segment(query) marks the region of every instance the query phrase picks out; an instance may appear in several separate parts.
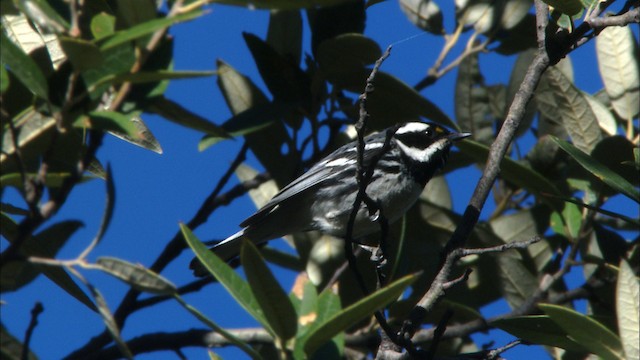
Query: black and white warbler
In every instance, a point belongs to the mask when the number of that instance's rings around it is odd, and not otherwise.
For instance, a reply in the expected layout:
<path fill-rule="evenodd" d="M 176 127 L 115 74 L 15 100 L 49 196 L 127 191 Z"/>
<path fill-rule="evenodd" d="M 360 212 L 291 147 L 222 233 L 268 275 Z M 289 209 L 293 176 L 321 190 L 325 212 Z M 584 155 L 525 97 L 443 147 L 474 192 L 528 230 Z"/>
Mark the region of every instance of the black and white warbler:
<path fill-rule="evenodd" d="M 213 246 L 211 250 L 224 260 L 228 261 L 238 257 L 242 238 L 247 238 L 257 244 L 298 232 L 315 230 L 341 238 L 346 238 L 347 225 L 359 187 L 356 177 L 357 165 L 357 142 L 353 141 L 339 148 L 318 162 L 305 173 L 286 186 L 253 215 L 241 223 L 242 230 Z M 469 133 L 454 133 L 434 123 L 409 122 L 400 124 L 364 138 L 363 166 L 365 170 L 375 165 L 373 175 L 366 189 L 367 195 L 381 207 L 381 212 L 389 223 L 396 221 L 416 202 L 420 194 L 435 172 L 444 166 L 453 142 L 469 136 Z M 380 230 L 380 226 L 370 214 L 363 202 L 356 216 L 351 236 L 355 240 Z M 196 276 L 204 276 L 208 274 L 200 262 L 195 258 L 190 265 Z"/>

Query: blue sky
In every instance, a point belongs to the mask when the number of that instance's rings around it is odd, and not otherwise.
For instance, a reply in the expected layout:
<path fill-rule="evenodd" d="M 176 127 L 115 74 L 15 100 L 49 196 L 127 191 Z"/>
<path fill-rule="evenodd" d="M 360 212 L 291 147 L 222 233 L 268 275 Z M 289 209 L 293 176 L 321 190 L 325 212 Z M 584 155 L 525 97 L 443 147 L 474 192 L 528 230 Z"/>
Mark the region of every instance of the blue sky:
<path fill-rule="evenodd" d="M 102 242 L 90 257 L 93 261 L 99 256 L 113 256 L 149 266 L 178 228 L 178 222 L 189 220 L 224 172 L 242 144 L 241 140 L 221 142 L 203 153 L 196 150 L 201 133 L 184 129 L 155 116 L 143 115 L 144 120 L 164 148 L 164 154 L 158 155 L 109 136 L 97 155 L 103 164 L 112 164 L 117 196 L 114 219 Z M 29 313 L 35 301 L 43 301 L 45 309 L 33 336 L 32 348 L 41 359 L 57 359 L 82 345 L 92 336 L 99 334 L 104 328 L 101 319 L 41 276 L 27 287 L 14 294 L 3 294 L 2 321 L 12 334 L 21 338 L 29 322 Z M 179 70 L 214 70 L 216 58 L 222 59 L 253 79 L 258 79 L 256 68 L 242 38 L 243 30 L 265 38 L 268 24 L 268 12 L 214 5 L 209 14 L 192 22 L 178 25 L 171 31 L 175 38 L 175 68 Z M 422 32 L 406 20 L 395 0 L 375 5 L 367 11 L 368 19 L 365 33 L 383 47 L 396 42 L 391 56 L 382 69 L 414 85 L 433 63 L 443 43 L 442 39 L 428 34 L 401 41 Z M 93 181 L 77 187 L 62 210 L 52 221 L 72 218 L 84 221 L 86 226 L 76 234 L 59 254 L 59 258 L 74 258 L 87 245 L 98 229 L 105 196 L 103 181 Z M 166 95 L 192 111 L 221 124 L 230 114 L 215 83 L 215 77 L 172 82 Z M 179 306 L 170 301 L 131 316 L 123 332 L 125 340 L 148 331 L 173 331 L 204 327 Z M 220 287 L 214 285 L 204 289 L 200 294 L 186 297 L 187 301 L 203 311 L 222 326 L 242 327 L 257 325 Z M 237 224 L 256 210 L 248 198 L 244 198 L 220 209 L 196 233 L 201 239 L 222 238 L 237 231 Z M 592 43 L 572 54 L 577 85 L 590 93 L 602 88 Z M 481 173 L 476 168 L 453 173 L 450 177 L 456 211 L 463 210 Z M 507 83 L 515 56 L 481 55 L 480 64 L 487 83 Z M 454 118 L 454 71 L 421 93 Z M 84 275 L 101 290 L 111 308 L 115 309 L 128 288 L 105 274 L 83 270 Z M 186 252 L 162 274 L 176 284 L 183 284 L 193 279 L 187 265 L 193 254 Z M 521 346 L 504 354 L 509 358 L 531 358 L 545 353 L 540 349 Z M 503 345 L 512 338 L 492 334 L 476 338 L 481 342 L 496 341 L 495 346 Z M 206 350 L 189 348 L 185 353 L 190 359 L 206 358 Z M 286 289 L 290 286 L 294 274 L 276 269 Z M 488 315 L 506 312 L 506 304 L 493 304 L 485 310 Z M 175 354 L 157 353 L 138 358 L 173 359 Z M 218 352 L 225 358 L 235 358 L 240 353 L 232 349 Z M 16 197 L 15 193 L 8 192 L 3 202 Z M 449 32 L 453 24 L 450 18 L 444 21 Z M 309 31 L 305 26 L 305 44 L 309 43 Z M 451 16 L 452 8 L 445 8 L 445 14 Z M 250 165 L 259 166 L 254 160 L 249 160 Z M 629 206 L 624 200 L 619 206 Z M 276 240 L 280 248 L 285 243 Z M 452 6 L 447 1 L 440 5 Z"/>

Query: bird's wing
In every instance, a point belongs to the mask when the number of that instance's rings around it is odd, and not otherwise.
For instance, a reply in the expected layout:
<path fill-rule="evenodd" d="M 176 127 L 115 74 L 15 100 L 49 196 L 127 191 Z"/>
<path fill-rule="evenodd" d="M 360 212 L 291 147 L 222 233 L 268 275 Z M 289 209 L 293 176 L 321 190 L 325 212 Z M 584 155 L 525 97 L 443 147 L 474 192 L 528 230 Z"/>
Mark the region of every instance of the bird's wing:
<path fill-rule="evenodd" d="M 332 175 L 341 170 L 344 165 L 356 166 L 357 151 L 346 151 L 350 148 L 356 149 L 351 142 L 338 149 L 317 163 L 306 172 L 294 180 L 278 192 L 273 198 L 254 214 L 242 222 L 240 226 L 245 227 L 257 222 L 272 211 L 277 206 L 290 199 L 295 196 L 302 194 L 324 183 L 336 180 Z M 363 158 L 365 166 L 370 162 L 372 158 L 382 150 L 382 146 L 366 150 Z M 365 139 L 367 143 L 373 142 L 379 134 L 369 136 Z"/>

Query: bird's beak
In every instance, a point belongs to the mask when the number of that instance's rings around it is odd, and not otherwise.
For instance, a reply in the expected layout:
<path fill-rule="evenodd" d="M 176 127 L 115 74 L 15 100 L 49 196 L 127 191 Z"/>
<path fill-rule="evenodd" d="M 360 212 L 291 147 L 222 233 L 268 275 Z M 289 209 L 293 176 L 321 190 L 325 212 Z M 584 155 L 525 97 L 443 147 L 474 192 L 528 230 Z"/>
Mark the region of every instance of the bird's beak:
<path fill-rule="evenodd" d="M 468 137 L 472 135 L 471 133 L 453 133 L 448 136 L 448 138 L 452 141 L 458 141 Z"/>

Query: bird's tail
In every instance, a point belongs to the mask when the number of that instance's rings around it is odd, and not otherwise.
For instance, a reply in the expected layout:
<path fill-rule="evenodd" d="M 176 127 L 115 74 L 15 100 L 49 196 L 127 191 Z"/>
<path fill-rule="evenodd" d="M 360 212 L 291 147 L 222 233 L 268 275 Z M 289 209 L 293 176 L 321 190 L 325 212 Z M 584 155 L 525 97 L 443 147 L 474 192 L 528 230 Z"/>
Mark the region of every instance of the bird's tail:
<path fill-rule="evenodd" d="M 240 252 L 240 248 L 242 243 L 242 238 L 244 235 L 244 230 L 240 230 L 240 231 L 231 236 L 226 239 L 221 241 L 209 249 L 224 261 L 229 262 L 237 258 Z M 196 257 L 190 262 L 190 269 L 193 270 L 194 275 L 198 277 L 202 277 L 210 275 L 208 270 L 204 266 Z"/>

